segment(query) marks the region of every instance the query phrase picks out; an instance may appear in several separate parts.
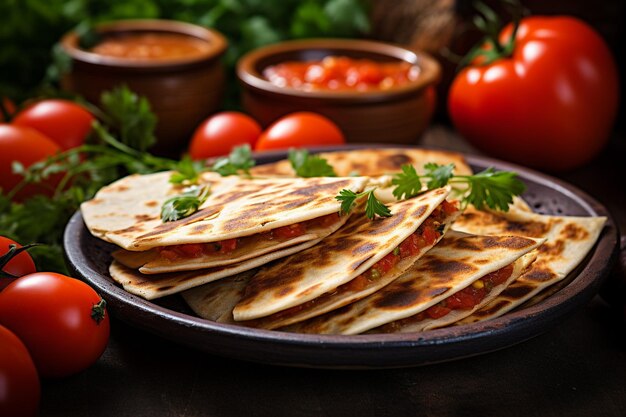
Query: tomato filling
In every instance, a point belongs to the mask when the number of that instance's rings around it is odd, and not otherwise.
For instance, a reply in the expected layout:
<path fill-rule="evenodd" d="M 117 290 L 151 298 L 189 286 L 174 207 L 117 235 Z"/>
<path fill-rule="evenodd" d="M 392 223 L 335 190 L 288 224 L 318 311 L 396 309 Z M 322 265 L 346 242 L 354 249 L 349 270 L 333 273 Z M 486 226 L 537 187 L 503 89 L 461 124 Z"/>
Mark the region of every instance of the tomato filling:
<path fill-rule="evenodd" d="M 385 326 L 391 329 L 400 328 L 407 324 L 418 322 L 428 318 L 433 319 L 437 319 L 445 316 L 454 310 L 471 310 L 478 304 L 492 291 L 494 287 L 503 283 L 510 277 L 513 271 L 513 266 L 512 264 L 486 275 L 462 290 L 459 291 L 422 312 L 410 317 L 390 323 Z"/>
<path fill-rule="evenodd" d="M 378 62 L 367 59 L 354 59 L 343 56 L 328 56 L 319 61 L 289 61 L 267 67 L 262 73 L 272 84 L 282 87 L 289 87 L 308 91 L 315 90 L 343 90 L 360 91 L 376 89 L 384 90 L 397 86 L 404 85 L 416 79 L 419 75 L 419 67 L 404 61 L 390 62 Z"/>
<path fill-rule="evenodd" d="M 379 279 L 385 274 L 392 270 L 398 262 L 408 257 L 417 255 L 426 247 L 434 244 L 443 233 L 444 229 L 444 221 L 452 213 L 458 210 L 454 203 L 448 203 L 447 209 L 442 205 L 438 206 L 413 234 L 408 237 L 397 247 L 393 251 L 377 262 L 369 269 L 352 280 L 338 287 L 333 291 L 299 305 L 290 308 L 276 313 L 271 316 L 274 319 L 291 316 L 316 304 L 342 293 L 363 291 L 373 282 Z"/>
<path fill-rule="evenodd" d="M 339 215 L 336 213 L 335 213 L 304 222 L 294 224 L 276 228 L 264 233 L 248 237 L 229 239 L 216 242 L 187 244 L 158 247 L 157 250 L 161 257 L 171 261 L 182 259 L 190 259 L 215 254 L 229 254 L 235 251 L 236 249 L 246 245 L 250 240 L 261 238 L 269 240 L 289 240 L 306 234 L 307 230 L 315 228 L 325 228 L 330 226 L 339 220 Z"/>

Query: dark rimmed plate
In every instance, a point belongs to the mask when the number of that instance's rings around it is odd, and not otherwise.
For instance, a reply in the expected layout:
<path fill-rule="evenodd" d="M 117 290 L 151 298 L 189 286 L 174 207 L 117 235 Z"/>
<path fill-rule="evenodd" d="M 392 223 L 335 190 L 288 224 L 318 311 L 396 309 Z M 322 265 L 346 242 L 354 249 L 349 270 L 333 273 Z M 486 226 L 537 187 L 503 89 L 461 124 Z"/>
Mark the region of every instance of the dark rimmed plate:
<path fill-rule="evenodd" d="M 529 188 L 523 197 L 536 211 L 546 214 L 588 216 L 605 216 L 609 219 L 595 246 L 579 267 L 568 278 L 569 284 L 538 304 L 512 312 L 500 318 L 485 322 L 412 334 L 391 334 L 351 336 L 305 335 L 254 329 L 239 326 L 216 323 L 196 317 L 177 296 L 166 297 L 160 300 L 148 301 L 128 293 L 114 283 L 107 272 L 114 246 L 91 236 L 84 224 L 81 214 L 77 212 L 69 222 L 64 235 L 64 245 L 68 264 L 74 275 L 90 283 L 107 301 L 111 314 L 132 325 L 174 341 L 214 354 L 257 362 L 292 366 L 338 368 L 378 368 L 422 365 L 477 355 L 504 348 L 531 338 L 553 327 L 567 315 L 591 299 L 610 269 L 617 256 L 618 232 L 614 221 L 605 207 L 580 190 L 559 180 L 519 166 L 483 157 L 467 156 L 467 160 L 476 171 L 492 166 L 497 169 L 517 171 Z M 256 155 L 258 163 L 268 163 L 285 157 L 284 151 Z M 325 150 L 342 150 L 360 148 L 365 146 L 352 146 Z"/>

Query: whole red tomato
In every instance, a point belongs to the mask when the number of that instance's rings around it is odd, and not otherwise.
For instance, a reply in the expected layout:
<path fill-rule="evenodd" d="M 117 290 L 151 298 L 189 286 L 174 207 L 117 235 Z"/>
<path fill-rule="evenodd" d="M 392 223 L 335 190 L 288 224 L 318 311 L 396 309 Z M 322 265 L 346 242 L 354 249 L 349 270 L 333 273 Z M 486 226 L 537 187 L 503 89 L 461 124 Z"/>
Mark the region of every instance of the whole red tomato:
<path fill-rule="evenodd" d="M 0 261 L 1 259 L 0 266 L 2 271 L 15 277 L 19 277 L 36 272 L 36 268 L 32 259 L 28 253 L 24 251 L 12 257 L 7 263 L 2 266 L 3 260 L 4 262 L 3 256 L 5 256 L 9 250 L 9 245 L 16 245 L 16 249 L 23 247 L 18 243 L 6 237 L 0 236 Z M 15 280 L 8 277 L 4 277 L 0 272 L 0 291 L 7 286 L 11 282 Z"/>
<path fill-rule="evenodd" d="M 82 145 L 89 134 L 91 130 L 93 121 L 95 120 L 94 116 L 83 107 L 71 101 L 56 99 L 49 99 L 40 101 L 28 107 L 21 111 L 13 118 L 12 122 L 14 125 L 30 127 L 38 131 L 51 139 L 60 146 L 64 151 Z"/>
<path fill-rule="evenodd" d="M 617 110 L 618 100 L 618 77 L 615 62 L 607 46 L 599 35 L 585 23 L 573 17 L 536 17 L 523 18 L 516 35 L 512 56 L 498 59 L 486 65 L 471 65 L 460 72 L 451 85 L 448 104 L 450 115 L 455 126 L 470 142 L 489 154 L 530 166 L 550 170 L 566 170 L 585 164 L 597 155 L 607 142 Z M 501 45 L 511 38 L 512 29 L 509 25 L 500 35 Z"/>
<path fill-rule="evenodd" d="M 34 163 L 60 152 L 59 146 L 50 139 L 37 131 L 31 128 L 6 124 L 0 124 L 0 186 L 5 194 L 21 181 L 23 177 L 12 172 L 12 162 L 15 161 L 21 162 L 24 167 L 28 167 Z M 45 193 L 50 194 L 50 188 L 56 184 L 60 177 L 54 175 L 50 180 L 40 184 L 30 184 L 16 194 L 16 199 L 19 200 L 38 193 Z"/>
<path fill-rule="evenodd" d="M 261 133 L 261 126 L 251 117 L 243 113 L 230 111 L 232 112 L 222 112 L 214 115 L 205 120 L 195 131 L 191 141 L 189 149 L 190 157 L 195 160 L 225 155 L 229 154 L 233 147 L 248 144 L 253 147 Z"/>
<path fill-rule="evenodd" d="M 40 396 L 40 383 L 36 368 L 28 351 L 20 339 L 6 327 L 0 326 L 0 416 L 23 417 L 29 417 L 37 415 Z"/>
<path fill-rule="evenodd" d="M 26 345 L 32 356 L 40 375 L 44 377 L 61 377 L 71 375 L 87 368 L 97 360 L 106 348 L 110 330 L 109 318 L 102 299 L 92 288 L 83 282 L 57 273 L 40 272 L 21 277 L 6 287 L 0 294 L 0 323 L 15 333 Z"/>
<path fill-rule="evenodd" d="M 340 145 L 345 144 L 345 136 L 337 125 L 329 119 L 319 114 L 311 112 L 298 112 L 284 116 L 275 122 L 262 133 L 256 145 L 255 150 L 260 151 L 274 149 L 287 149 L 293 147 L 318 146 L 331 145 Z"/>

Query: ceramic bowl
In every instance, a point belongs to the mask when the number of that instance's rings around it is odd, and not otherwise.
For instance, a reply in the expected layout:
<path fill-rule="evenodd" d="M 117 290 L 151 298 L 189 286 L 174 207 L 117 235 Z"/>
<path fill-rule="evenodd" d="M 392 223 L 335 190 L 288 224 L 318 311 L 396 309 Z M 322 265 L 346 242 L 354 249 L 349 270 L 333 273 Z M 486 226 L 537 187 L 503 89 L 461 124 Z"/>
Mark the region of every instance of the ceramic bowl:
<path fill-rule="evenodd" d="M 429 124 L 434 108 L 434 87 L 440 76 L 440 65 L 426 53 L 412 51 L 395 45 L 371 41 L 343 39 L 315 39 L 283 42 L 254 50 L 242 57 L 237 64 L 237 75 L 242 86 L 242 106 L 265 127 L 285 114 L 297 111 L 312 111 L 325 115 L 339 125 L 349 142 L 372 143 L 392 143 L 407 144 L 416 143 L 420 135 Z M 368 59 L 380 62 L 406 61 L 419 67 L 419 76 L 406 84 L 383 90 L 351 91 L 307 91 L 274 85 L 263 76 L 263 70 L 269 66 L 288 61 L 314 61 L 329 56 L 345 56 L 355 59 Z"/>
<path fill-rule="evenodd" d="M 225 83 L 223 66 L 220 58 L 226 50 L 227 42 L 223 35 L 213 30 L 183 22 L 162 20 L 122 20 L 99 25 L 95 29 L 98 34 L 104 38 L 132 33 L 167 33 L 180 34 L 202 40 L 210 46 L 200 53 L 190 57 L 179 57 L 154 60 L 122 58 L 102 55 L 80 48 L 78 35 L 74 32 L 67 33 L 61 40 L 62 49 L 72 58 L 72 69 L 61 81 L 62 88 L 80 94 L 92 103 L 98 103 L 102 92 L 120 85 L 126 85 L 135 92 L 148 98 L 158 119 L 156 133 L 158 142 L 153 151 L 163 154 L 173 154 L 186 147 L 192 133 L 200 122 L 220 107 Z"/>

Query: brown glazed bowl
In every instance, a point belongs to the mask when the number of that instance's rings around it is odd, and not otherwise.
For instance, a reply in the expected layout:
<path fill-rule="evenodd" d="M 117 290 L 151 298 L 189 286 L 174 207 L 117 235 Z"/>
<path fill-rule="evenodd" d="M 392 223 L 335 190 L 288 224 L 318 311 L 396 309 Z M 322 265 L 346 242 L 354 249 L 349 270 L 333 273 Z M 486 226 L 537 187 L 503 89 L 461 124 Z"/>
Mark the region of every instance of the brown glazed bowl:
<path fill-rule="evenodd" d="M 339 39 L 314 39 L 312 40 L 290 41 L 259 48 L 243 56 L 237 64 L 237 75 L 242 86 L 242 103 L 244 108 L 265 127 L 283 115 L 297 111 L 312 111 L 324 115 L 337 123 L 344 133 L 348 142 L 414 144 L 430 122 L 434 105 L 434 87 L 440 76 L 440 66 L 434 59 L 424 53 L 412 51 L 398 46 L 374 41 Z M 415 81 L 385 90 L 353 91 L 304 91 L 292 88 L 276 86 L 263 77 L 262 72 L 266 67 L 286 61 L 302 61 L 319 60 L 330 55 L 337 55 L 357 59 L 369 59 L 382 62 L 405 61 L 420 67 L 420 75 Z"/>
<path fill-rule="evenodd" d="M 102 36 L 132 33 L 150 33 L 154 32 L 180 34 L 200 39 L 208 43 L 210 47 L 195 57 L 171 58 L 154 60 L 146 59 L 131 59 L 100 55 L 80 48 L 77 34 L 73 32 L 66 34 L 61 41 L 62 48 L 72 58 L 72 70 L 62 78 L 61 85 L 63 89 L 80 94 L 92 103 L 99 103 L 101 92 L 120 85 L 125 85 L 138 94 L 147 97 L 158 119 L 156 128 L 157 144 L 152 150 L 158 153 L 172 155 L 186 147 L 192 133 L 200 122 L 219 108 L 223 94 L 225 78 L 221 57 L 227 46 L 227 42 L 223 35 L 215 31 L 199 26 L 182 22 L 162 20 L 122 20 L 96 26 L 96 32 Z"/>

